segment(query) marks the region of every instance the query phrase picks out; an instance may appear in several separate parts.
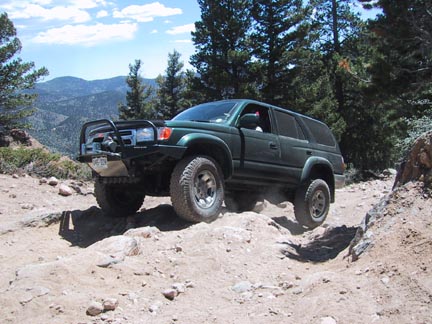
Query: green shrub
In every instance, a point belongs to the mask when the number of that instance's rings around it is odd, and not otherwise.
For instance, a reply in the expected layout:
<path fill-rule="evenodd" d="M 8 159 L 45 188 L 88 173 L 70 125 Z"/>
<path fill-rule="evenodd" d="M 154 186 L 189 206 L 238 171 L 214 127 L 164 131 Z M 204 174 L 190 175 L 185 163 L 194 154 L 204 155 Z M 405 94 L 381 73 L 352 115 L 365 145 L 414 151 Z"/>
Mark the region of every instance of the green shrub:
<path fill-rule="evenodd" d="M 74 179 L 87 180 L 91 178 L 91 171 L 87 165 L 80 164 L 68 159 L 63 158 L 58 154 L 51 153 L 41 148 L 35 148 L 31 149 L 22 147 L 17 148 L 1 147 L 0 150 L 0 173 L 12 174 L 21 171 L 33 175 L 44 177 L 49 177 L 54 176 L 58 178 L 70 178 Z"/>

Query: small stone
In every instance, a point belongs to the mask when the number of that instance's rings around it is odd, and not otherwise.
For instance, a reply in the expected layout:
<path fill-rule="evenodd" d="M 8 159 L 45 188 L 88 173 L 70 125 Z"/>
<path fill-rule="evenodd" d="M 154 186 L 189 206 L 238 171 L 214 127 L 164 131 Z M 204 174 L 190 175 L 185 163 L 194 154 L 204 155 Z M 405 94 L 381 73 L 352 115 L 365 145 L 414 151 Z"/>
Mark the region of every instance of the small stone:
<path fill-rule="evenodd" d="M 59 182 L 59 180 L 58 179 L 54 177 L 50 177 L 48 180 L 48 184 L 52 186 L 57 186 Z"/>
<path fill-rule="evenodd" d="M 387 286 L 389 284 L 390 278 L 386 276 L 380 279 L 383 284 Z"/>
<path fill-rule="evenodd" d="M 19 178 L 19 175 L 18 174 L 14 174 L 13 173 L 12 178 L 17 179 Z"/>
<path fill-rule="evenodd" d="M 322 319 L 321 317 L 320 324 L 337 324 L 336 320 L 332 317 L 323 317 Z"/>
<path fill-rule="evenodd" d="M 175 289 L 167 289 L 162 292 L 162 293 L 164 296 L 166 298 L 170 300 L 174 300 L 178 295 L 178 291 Z"/>
<path fill-rule="evenodd" d="M 180 283 L 174 283 L 172 286 L 172 288 L 176 290 L 179 293 L 177 294 L 184 293 L 186 289 L 186 288 L 184 284 Z"/>
<path fill-rule="evenodd" d="M 103 307 L 104 311 L 111 311 L 115 310 L 118 306 L 119 305 L 119 301 L 117 299 L 113 298 L 107 298 L 109 299 L 105 299 L 103 303 Z"/>
<path fill-rule="evenodd" d="M 68 186 L 64 184 L 61 184 L 59 187 L 59 194 L 62 196 L 71 196 L 73 193 L 73 189 Z"/>
<path fill-rule="evenodd" d="M 185 285 L 186 288 L 193 288 L 195 287 L 194 283 L 190 280 L 186 280 Z"/>
<path fill-rule="evenodd" d="M 155 303 L 149 306 L 149 311 L 152 313 L 156 313 L 159 309 L 162 303 L 158 301 L 158 302 Z"/>
<path fill-rule="evenodd" d="M 34 205 L 33 205 L 29 203 L 25 203 L 21 205 L 21 208 L 27 210 L 32 210 L 34 209 Z"/>
<path fill-rule="evenodd" d="M 92 301 L 87 309 L 86 314 L 92 316 L 96 316 L 102 313 L 104 309 L 103 305 L 100 302 Z"/>
<path fill-rule="evenodd" d="M 237 293 L 243 293 L 252 290 L 253 286 L 249 281 L 243 281 L 241 282 L 240 282 L 231 287 L 232 290 Z"/>
<path fill-rule="evenodd" d="M 45 184 L 49 181 L 44 177 L 39 180 L 39 184 L 43 185 L 41 184 Z"/>

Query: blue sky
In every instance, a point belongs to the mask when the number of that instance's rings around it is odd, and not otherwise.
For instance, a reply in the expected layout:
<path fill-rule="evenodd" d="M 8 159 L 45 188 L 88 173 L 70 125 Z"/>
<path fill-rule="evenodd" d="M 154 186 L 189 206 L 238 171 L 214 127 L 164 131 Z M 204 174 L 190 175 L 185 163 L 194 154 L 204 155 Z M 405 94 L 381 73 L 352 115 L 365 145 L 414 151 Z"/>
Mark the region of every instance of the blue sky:
<path fill-rule="evenodd" d="M 200 11 L 196 0 L 47 0 L 0 0 L 0 12 L 7 12 L 9 17 L 13 21 L 23 48 L 19 56 L 25 61 L 34 61 L 37 67 L 45 66 L 51 73 L 44 81 L 61 76 L 76 76 L 90 81 L 129 74 L 129 64 L 140 58 L 143 62 L 142 76 L 146 78 L 154 78 L 165 71 L 169 54 L 176 50 L 183 55 L 181 59 L 187 68 L 191 68 L 188 62 L 195 49 L 191 40 L 191 33 L 194 29 L 194 22 L 200 20 Z"/>
<path fill-rule="evenodd" d="M 189 69 L 188 59 L 194 52 L 194 47 L 191 41 L 191 32 L 194 28 L 194 22 L 200 19 L 200 12 L 196 0 L 163 0 L 155 1 L 143 0 L 139 1 L 101 0 L 1 0 L 0 5 L 0 12 L 7 12 L 9 17 L 13 22 L 24 48 L 19 55 L 24 61 L 34 61 L 37 67 L 45 66 L 51 73 L 44 81 L 61 76 L 74 76 L 89 80 L 108 78 L 121 75 L 128 75 L 129 65 L 136 59 L 143 60 L 142 77 L 153 78 L 165 71 L 169 53 L 175 49 L 182 54 L 181 59 Z"/>

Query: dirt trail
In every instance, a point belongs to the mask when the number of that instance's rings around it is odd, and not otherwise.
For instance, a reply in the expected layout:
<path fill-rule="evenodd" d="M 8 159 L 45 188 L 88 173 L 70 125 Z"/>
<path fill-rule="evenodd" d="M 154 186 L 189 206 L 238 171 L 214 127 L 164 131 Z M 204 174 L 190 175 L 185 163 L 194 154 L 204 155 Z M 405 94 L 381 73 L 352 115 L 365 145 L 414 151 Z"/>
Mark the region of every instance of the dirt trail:
<path fill-rule="evenodd" d="M 391 191 L 393 179 L 379 180 L 349 186 L 337 191 L 337 196 L 325 225 L 312 231 L 305 231 L 296 224 L 291 204 L 275 206 L 267 203 L 258 205 L 256 212 L 237 214 L 225 212 L 212 224 L 189 224 L 176 217 L 168 198 L 146 198 L 144 207 L 136 216 L 125 219 L 107 219 L 97 207 L 90 183 L 66 183 L 79 187 L 82 193 L 66 197 L 58 195 L 58 187 L 41 184 L 36 178 L 0 175 L 0 305 L 0 323 L 224 323 L 432 323 L 432 252 L 431 199 L 425 198 L 417 186 L 406 187 L 388 206 L 386 221 L 378 222 L 373 230 L 374 244 L 355 263 L 347 256 L 349 243 L 355 234 L 355 229 L 369 210 Z M 118 300 L 118 308 L 95 316 L 85 314 L 92 301 L 100 302 L 110 298 Z M 168 300 L 162 293 L 170 289 L 175 291 L 174 300 Z"/>

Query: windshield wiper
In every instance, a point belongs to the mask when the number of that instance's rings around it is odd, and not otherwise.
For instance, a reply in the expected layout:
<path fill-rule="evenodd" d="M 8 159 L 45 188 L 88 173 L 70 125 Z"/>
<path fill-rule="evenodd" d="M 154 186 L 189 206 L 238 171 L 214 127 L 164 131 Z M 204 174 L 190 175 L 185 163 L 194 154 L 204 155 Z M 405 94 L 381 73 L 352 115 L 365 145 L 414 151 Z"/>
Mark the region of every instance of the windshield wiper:
<path fill-rule="evenodd" d="M 194 120 L 188 120 L 194 122 L 199 122 L 210 123 L 210 121 L 208 120 L 198 120 L 192 119 Z"/>

